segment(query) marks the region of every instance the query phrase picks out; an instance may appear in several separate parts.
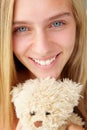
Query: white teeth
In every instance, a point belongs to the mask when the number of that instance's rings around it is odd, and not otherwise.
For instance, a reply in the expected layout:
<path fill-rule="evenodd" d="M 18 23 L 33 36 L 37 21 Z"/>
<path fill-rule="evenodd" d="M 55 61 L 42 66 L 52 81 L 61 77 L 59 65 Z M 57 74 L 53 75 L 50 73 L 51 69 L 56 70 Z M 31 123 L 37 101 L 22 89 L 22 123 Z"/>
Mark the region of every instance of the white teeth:
<path fill-rule="evenodd" d="M 53 58 L 46 60 L 33 59 L 34 61 L 40 65 L 44 65 L 42 66 L 47 65 L 48 65 L 52 63 L 55 59 L 57 57 L 53 57 Z"/>

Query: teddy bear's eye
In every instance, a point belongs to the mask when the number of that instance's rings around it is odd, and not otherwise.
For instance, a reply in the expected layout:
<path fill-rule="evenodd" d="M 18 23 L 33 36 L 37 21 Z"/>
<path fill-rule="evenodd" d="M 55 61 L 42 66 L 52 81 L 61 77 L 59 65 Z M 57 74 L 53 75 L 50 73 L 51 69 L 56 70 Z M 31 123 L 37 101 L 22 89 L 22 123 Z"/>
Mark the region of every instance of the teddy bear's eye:
<path fill-rule="evenodd" d="M 31 114 L 29 115 L 34 116 L 35 114 L 35 112 L 33 111 L 29 113 Z"/>
<path fill-rule="evenodd" d="M 52 114 L 49 112 L 44 113 L 47 115 L 48 115 Z"/>

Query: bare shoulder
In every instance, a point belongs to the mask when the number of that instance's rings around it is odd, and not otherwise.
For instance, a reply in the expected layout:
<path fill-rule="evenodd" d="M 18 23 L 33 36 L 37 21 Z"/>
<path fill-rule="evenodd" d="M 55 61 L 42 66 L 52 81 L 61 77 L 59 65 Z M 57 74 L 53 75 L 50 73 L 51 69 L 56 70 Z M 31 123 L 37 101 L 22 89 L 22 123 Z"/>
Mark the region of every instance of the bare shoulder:
<path fill-rule="evenodd" d="M 20 123 L 19 121 L 15 130 L 22 130 Z"/>
<path fill-rule="evenodd" d="M 73 124 L 72 124 L 68 126 L 67 130 L 85 130 L 87 129 L 83 128 L 80 126 Z"/>

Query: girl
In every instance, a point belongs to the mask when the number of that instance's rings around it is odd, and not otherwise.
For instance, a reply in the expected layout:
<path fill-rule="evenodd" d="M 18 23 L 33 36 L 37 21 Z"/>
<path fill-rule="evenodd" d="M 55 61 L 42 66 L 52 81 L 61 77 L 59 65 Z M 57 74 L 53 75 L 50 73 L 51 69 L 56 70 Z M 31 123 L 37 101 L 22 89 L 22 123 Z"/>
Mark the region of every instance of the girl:
<path fill-rule="evenodd" d="M 83 0 L 21 0 L 1 0 L 0 4 L 1 8 L 0 31 L 0 40 L 1 38 L 0 47 L 0 130 L 21 130 L 21 126 L 16 117 L 13 106 L 11 102 L 10 92 L 12 87 L 11 86 L 15 85 L 20 82 L 24 82 L 24 80 L 37 77 L 40 78 L 44 78 L 49 76 L 57 79 L 61 78 L 61 79 L 66 77 L 74 81 L 82 83 L 84 85 L 83 92 L 84 99 L 80 101 L 78 108 L 74 111 L 80 115 L 81 115 L 83 119 L 86 123 L 85 128 L 87 123 L 87 92 L 86 88 L 87 82 L 87 43 L 86 38 L 87 34 L 85 1 Z M 70 124 L 67 129 L 70 130 L 83 130 L 84 128 L 80 128 L 78 125 Z"/>

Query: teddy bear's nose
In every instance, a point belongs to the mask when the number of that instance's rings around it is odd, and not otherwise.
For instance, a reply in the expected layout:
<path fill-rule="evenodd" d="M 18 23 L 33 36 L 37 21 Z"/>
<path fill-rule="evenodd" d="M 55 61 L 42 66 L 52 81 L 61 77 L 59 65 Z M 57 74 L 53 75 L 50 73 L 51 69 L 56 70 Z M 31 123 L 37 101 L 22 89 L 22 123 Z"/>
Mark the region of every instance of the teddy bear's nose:
<path fill-rule="evenodd" d="M 34 123 L 35 127 L 37 127 L 37 128 L 42 126 L 42 121 L 37 121 L 35 122 Z"/>

